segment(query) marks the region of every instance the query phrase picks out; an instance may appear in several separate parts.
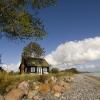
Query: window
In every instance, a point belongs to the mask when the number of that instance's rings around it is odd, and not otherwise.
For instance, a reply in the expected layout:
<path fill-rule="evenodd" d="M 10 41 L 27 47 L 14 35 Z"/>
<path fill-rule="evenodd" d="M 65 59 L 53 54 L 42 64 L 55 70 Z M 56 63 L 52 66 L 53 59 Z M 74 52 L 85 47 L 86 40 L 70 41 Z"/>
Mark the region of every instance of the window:
<path fill-rule="evenodd" d="M 27 68 L 25 68 L 25 72 L 27 72 Z"/>
<path fill-rule="evenodd" d="M 43 72 L 47 72 L 47 68 L 43 68 Z"/>
<path fill-rule="evenodd" d="M 31 72 L 35 72 L 35 67 L 31 67 Z"/>

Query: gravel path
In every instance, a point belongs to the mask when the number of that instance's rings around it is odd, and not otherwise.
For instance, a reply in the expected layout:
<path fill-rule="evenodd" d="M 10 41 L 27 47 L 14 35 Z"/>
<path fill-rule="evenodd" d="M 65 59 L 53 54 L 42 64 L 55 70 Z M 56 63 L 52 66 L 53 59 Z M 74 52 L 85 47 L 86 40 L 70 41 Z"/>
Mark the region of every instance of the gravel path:
<path fill-rule="evenodd" d="M 53 96 L 50 95 L 52 94 L 48 94 L 44 96 L 44 99 L 42 97 L 41 100 L 99 100 L 100 100 L 100 83 L 99 79 L 98 81 L 88 76 L 83 74 L 80 74 L 75 77 L 74 81 L 71 86 L 72 86 L 72 89 L 63 93 L 59 98 L 57 98 Z"/>
<path fill-rule="evenodd" d="M 80 74 L 81 75 L 76 76 L 73 83 L 72 88 L 71 90 L 66 92 L 63 94 L 62 95 L 59 99 L 60 100 L 100 100 L 100 81 L 98 80 L 96 80 L 88 76 Z"/>

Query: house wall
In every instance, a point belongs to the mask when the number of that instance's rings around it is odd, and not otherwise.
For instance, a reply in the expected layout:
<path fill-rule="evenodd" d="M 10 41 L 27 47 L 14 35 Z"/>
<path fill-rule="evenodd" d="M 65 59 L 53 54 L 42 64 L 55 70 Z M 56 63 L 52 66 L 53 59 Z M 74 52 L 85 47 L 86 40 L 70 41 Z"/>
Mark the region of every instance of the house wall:
<path fill-rule="evenodd" d="M 26 67 L 25 66 L 24 72 L 27 73 L 36 73 L 41 74 L 49 72 L 49 67 L 39 67 L 33 66 L 35 67 L 32 66 L 28 67 L 30 66 Z"/>
<path fill-rule="evenodd" d="M 24 64 L 21 64 L 20 67 L 20 74 L 23 74 L 25 72 L 25 68 Z"/>

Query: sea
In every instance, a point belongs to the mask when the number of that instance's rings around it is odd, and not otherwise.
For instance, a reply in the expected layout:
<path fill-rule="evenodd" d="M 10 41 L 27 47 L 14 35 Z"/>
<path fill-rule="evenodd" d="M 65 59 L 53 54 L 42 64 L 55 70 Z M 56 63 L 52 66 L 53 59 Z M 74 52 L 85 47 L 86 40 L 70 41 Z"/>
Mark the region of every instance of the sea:
<path fill-rule="evenodd" d="M 87 73 L 88 75 L 100 77 L 100 72 L 93 72 L 91 73 Z"/>

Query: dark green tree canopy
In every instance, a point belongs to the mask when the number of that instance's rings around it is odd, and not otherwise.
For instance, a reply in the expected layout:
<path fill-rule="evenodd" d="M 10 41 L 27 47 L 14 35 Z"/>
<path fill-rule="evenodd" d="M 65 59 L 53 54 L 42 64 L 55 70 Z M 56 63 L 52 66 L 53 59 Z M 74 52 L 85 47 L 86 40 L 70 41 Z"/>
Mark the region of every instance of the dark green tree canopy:
<path fill-rule="evenodd" d="M 24 47 L 22 55 L 22 57 L 26 58 L 27 57 L 32 57 L 39 58 L 44 56 L 45 54 L 45 52 L 44 47 L 43 49 L 40 45 L 35 42 L 31 42 L 25 47 Z"/>
<path fill-rule="evenodd" d="M 36 16 L 35 13 L 35 9 L 39 9 L 47 7 L 53 4 L 55 4 L 56 0 L 0 0 L 0 35 L 5 36 L 12 39 L 12 38 L 17 39 L 28 39 L 34 37 L 38 39 L 43 38 L 46 34 L 46 30 L 45 32 L 44 25 L 42 23 L 41 19 Z M 30 13 L 28 10 L 29 7 L 32 7 L 33 13 Z"/>

